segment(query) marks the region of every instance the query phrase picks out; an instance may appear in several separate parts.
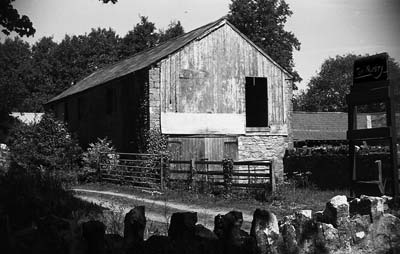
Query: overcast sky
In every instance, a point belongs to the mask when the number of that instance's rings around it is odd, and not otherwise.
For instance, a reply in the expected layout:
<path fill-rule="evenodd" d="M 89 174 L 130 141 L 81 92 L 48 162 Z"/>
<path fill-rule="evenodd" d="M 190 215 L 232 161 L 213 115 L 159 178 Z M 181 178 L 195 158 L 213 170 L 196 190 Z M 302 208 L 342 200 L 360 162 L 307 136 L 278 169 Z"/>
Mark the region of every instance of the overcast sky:
<path fill-rule="evenodd" d="M 347 53 L 363 54 L 367 53 L 372 54 L 386 51 L 399 62 L 400 58 L 400 0 L 286 0 L 294 14 L 287 22 L 286 29 L 293 32 L 301 42 L 301 50 L 294 53 L 296 68 L 304 80 L 299 88 L 304 88 L 311 76 L 315 75 L 324 59 Z M 61 41 L 65 34 L 83 34 L 89 32 L 91 28 L 102 27 L 106 28 L 110 27 L 123 37 L 139 20 L 139 15 L 148 16 L 150 21 L 154 22 L 158 28 L 165 29 L 171 20 L 180 20 L 185 30 L 189 31 L 226 15 L 229 9 L 230 0 L 119 0 L 117 4 L 103 4 L 97 0 L 16 0 L 14 4 L 21 14 L 25 14 L 29 16 L 37 31 L 34 37 L 26 40 L 31 43 L 44 36 L 53 36 L 56 41 Z M 4 39 L 4 33 L 0 35 Z"/>

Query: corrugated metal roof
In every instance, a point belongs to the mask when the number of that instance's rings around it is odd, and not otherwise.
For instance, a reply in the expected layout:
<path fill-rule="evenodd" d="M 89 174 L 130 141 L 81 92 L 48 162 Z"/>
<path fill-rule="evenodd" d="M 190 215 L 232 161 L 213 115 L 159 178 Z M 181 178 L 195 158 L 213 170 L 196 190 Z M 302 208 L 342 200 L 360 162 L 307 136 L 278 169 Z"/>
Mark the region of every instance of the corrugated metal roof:
<path fill-rule="evenodd" d="M 195 39 L 200 38 L 222 25 L 227 24 L 231 26 L 236 31 L 246 40 L 282 70 L 290 76 L 292 75 L 272 59 L 264 52 L 244 35 L 241 33 L 223 17 L 217 20 L 178 37 L 147 50 L 137 53 L 131 57 L 96 71 L 55 97 L 48 101 L 47 104 L 84 91 L 123 76 L 144 68 L 160 60 L 177 51 Z"/>

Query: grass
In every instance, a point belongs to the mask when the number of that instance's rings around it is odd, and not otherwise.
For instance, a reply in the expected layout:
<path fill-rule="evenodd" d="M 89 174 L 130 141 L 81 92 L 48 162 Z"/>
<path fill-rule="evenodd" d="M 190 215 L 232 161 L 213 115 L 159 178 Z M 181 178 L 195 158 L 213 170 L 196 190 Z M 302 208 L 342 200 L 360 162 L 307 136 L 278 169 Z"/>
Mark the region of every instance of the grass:
<path fill-rule="evenodd" d="M 349 192 L 345 190 L 321 190 L 311 186 L 304 188 L 297 187 L 295 183 L 289 182 L 277 186 L 276 192 L 264 195 L 264 201 L 257 201 L 254 197 L 247 193 L 237 193 L 229 197 L 218 195 L 204 194 L 182 190 L 167 190 L 161 194 L 153 194 L 136 189 L 128 186 L 124 186 L 109 184 L 90 184 L 75 186 L 78 188 L 83 188 L 95 190 L 108 191 L 131 194 L 154 200 L 173 202 L 204 207 L 205 209 L 220 208 L 231 210 L 238 210 L 251 215 L 256 208 L 260 208 L 269 210 L 277 215 L 279 220 L 284 216 L 293 214 L 296 211 L 304 209 L 310 209 L 314 211 L 323 210 L 327 201 L 336 195 L 345 195 Z M 113 197 L 115 202 L 130 202 L 121 198 Z"/>

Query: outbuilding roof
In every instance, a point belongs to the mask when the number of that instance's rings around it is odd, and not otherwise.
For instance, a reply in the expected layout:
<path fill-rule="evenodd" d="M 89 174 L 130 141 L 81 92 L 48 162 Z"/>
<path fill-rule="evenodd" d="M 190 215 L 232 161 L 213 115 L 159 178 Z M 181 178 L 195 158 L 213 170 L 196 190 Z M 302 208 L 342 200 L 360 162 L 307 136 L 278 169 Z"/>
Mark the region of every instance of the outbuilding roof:
<path fill-rule="evenodd" d="M 319 140 L 347 140 L 346 134 L 348 129 L 348 114 L 345 112 L 293 112 L 292 124 L 294 141 Z M 357 115 L 357 125 L 358 129 L 374 128 L 384 126 L 383 124 L 385 119 L 384 113 L 361 113 Z"/>
<path fill-rule="evenodd" d="M 103 68 L 91 74 L 77 83 L 73 86 L 67 89 L 47 102 L 47 104 L 54 102 L 67 97 L 84 91 L 120 77 L 124 76 L 149 66 L 154 63 L 157 62 L 180 49 L 189 43 L 204 36 L 223 25 L 227 24 L 230 26 L 259 51 L 272 62 L 276 65 L 284 72 L 291 77 L 291 74 L 273 60 L 262 50 L 241 33 L 230 23 L 224 17 L 198 28 L 175 38 L 147 50 L 138 53 L 129 58 Z"/>

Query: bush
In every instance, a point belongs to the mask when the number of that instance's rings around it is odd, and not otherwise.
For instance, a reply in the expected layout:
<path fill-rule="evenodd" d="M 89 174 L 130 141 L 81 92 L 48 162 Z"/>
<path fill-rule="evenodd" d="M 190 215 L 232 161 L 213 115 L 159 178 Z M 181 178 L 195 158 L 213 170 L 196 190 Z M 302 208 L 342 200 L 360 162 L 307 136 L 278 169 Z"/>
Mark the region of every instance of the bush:
<path fill-rule="evenodd" d="M 20 122 L 13 127 L 10 133 L 9 142 L 11 161 L 31 173 L 40 172 L 42 171 L 58 177 L 64 182 L 72 182 L 76 180 L 76 175 L 81 163 L 82 155 L 82 151 L 78 144 L 77 140 L 69 133 L 65 125 L 61 122 L 56 120 L 49 114 L 45 114 L 39 123 L 31 125 L 27 125 Z"/>
<path fill-rule="evenodd" d="M 310 147 L 287 150 L 284 159 L 284 171 L 289 178 L 299 177 L 306 181 L 310 181 L 319 187 L 325 189 L 329 189 L 348 188 L 350 184 L 350 177 L 348 155 L 348 146 L 321 146 L 319 147 Z M 361 146 L 357 153 L 357 179 L 362 180 L 374 180 L 378 178 L 375 161 L 381 159 L 383 167 L 383 178 L 390 178 L 390 173 L 389 152 L 387 147 L 375 146 Z"/>
<path fill-rule="evenodd" d="M 118 154 L 116 154 L 116 150 L 112 144 L 112 141 L 106 137 L 102 139 L 98 138 L 98 141 L 95 143 L 90 143 L 85 153 L 83 153 L 83 161 L 84 165 L 82 170 L 79 175 L 79 181 L 84 182 L 90 182 L 94 181 L 97 177 L 97 171 L 99 168 L 99 161 L 108 165 L 117 165 L 119 160 Z"/>
<path fill-rule="evenodd" d="M 145 132 L 146 148 L 145 153 L 152 154 L 160 154 L 158 153 L 168 154 L 168 136 L 161 133 L 159 129 L 152 128 Z"/>
<path fill-rule="evenodd" d="M 4 215 L 8 216 L 11 228 L 17 230 L 36 224 L 42 217 L 53 215 L 64 218 L 73 219 L 73 213 L 79 211 L 84 214 L 97 213 L 101 213 L 101 208 L 95 205 L 83 201 L 74 197 L 72 193 L 63 189 L 61 183 L 56 177 L 38 172 L 29 171 L 20 167 L 16 164 L 12 164 L 9 171 L 4 175 L 0 177 L 0 215 Z"/>

